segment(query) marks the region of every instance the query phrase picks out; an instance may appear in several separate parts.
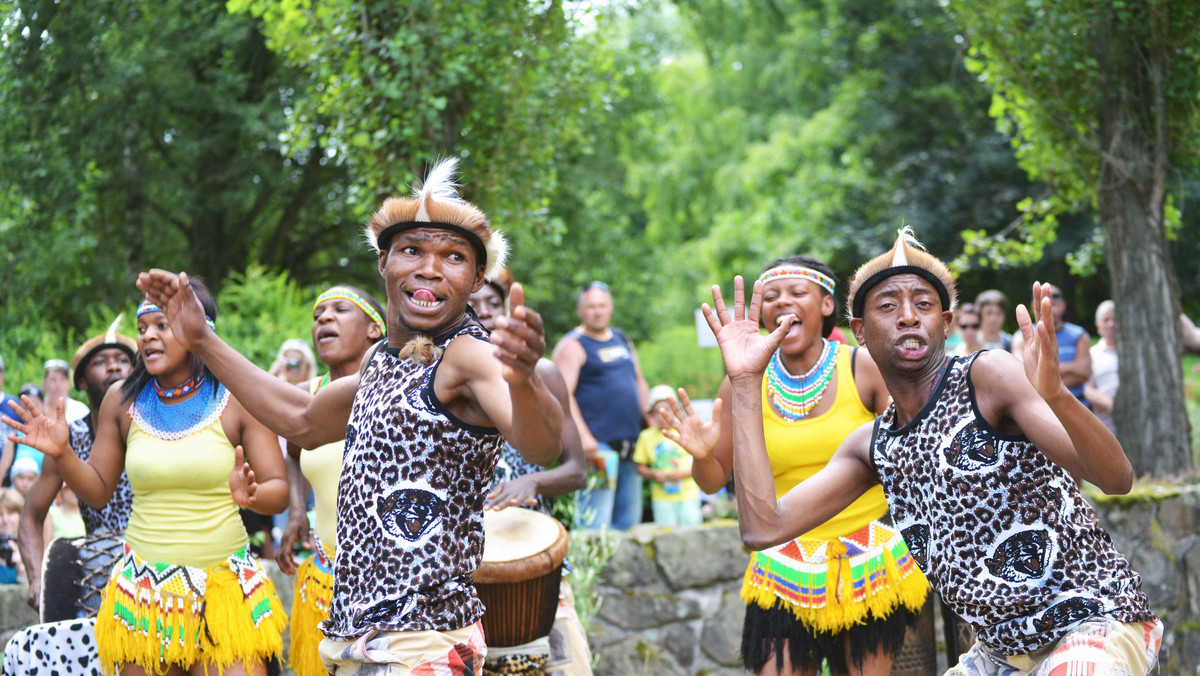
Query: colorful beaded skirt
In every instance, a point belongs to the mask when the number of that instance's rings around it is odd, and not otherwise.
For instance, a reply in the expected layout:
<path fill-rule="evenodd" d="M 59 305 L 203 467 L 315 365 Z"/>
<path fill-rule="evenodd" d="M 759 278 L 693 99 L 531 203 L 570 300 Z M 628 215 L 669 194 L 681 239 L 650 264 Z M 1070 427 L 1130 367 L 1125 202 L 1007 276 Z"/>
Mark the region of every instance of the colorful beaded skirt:
<path fill-rule="evenodd" d="M 915 613 L 920 611 L 929 589 L 927 581 L 916 565 L 899 530 L 874 520 L 855 533 L 830 540 L 797 539 L 771 549 L 753 553 L 743 580 L 742 599 L 766 609 L 774 608 L 780 599 L 806 627 L 818 632 L 840 632 L 867 620 L 870 613 L 882 619 L 902 605 Z"/>
<path fill-rule="evenodd" d="M 318 647 L 324 636 L 317 626 L 328 618 L 333 585 L 332 563 L 334 559 L 334 551 L 314 536 L 316 547 L 315 553 L 298 567 L 293 582 L 293 603 L 291 615 L 291 640 L 289 657 L 293 671 L 298 676 L 325 676 L 328 672 L 320 658 Z"/>
<path fill-rule="evenodd" d="M 96 624 L 97 647 L 104 667 L 112 674 L 122 664 L 135 664 L 150 673 L 162 672 L 171 664 L 186 669 L 196 663 L 211 663 L 221 672 L 235 664 L 253 665 L 282 655 L 282 635 L 288 621 L 272 583 L 256 559 L 244 548 L 230 555 L 226 561 L 205 569 L 143 560 L 127 545 L 107 584 Z"/>

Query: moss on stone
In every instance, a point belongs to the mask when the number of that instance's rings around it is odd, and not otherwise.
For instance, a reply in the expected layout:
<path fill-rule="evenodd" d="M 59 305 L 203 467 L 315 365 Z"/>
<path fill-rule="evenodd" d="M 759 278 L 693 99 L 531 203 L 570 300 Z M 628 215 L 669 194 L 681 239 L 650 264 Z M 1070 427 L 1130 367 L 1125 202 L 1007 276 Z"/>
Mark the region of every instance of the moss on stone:
<path fill-rule="evenodd" d="M 1098 505 L 1111 505 L 1119 507 L 1126 507 L 1140 504 L 1155 503 L 1200 489 L 1200 485 L 1191 480 L 1181 483 L 1158 479 L 1148 479 L 1142 478 L 1135 481 L 1128 494 L 1120 495 L 1109 495 L 1104 493 L 1096 487 L 1085 482 L 1082 489 L 1088 500 Z"/>

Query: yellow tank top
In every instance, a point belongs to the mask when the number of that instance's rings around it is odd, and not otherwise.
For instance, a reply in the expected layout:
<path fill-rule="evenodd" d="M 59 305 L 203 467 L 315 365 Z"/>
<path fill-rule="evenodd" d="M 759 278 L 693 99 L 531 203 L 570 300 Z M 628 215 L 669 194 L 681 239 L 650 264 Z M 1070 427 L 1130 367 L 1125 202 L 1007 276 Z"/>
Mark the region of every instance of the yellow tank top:
<path fill-rule="evenodd" d="M 125 538 L 130 547 L 144 560 L 205 568 L 225 561 L 229 555 L 246 546 L 247 535 L 230 491 L 229 475 L 233 467 L 235 450 L 226 437 L 219 418 L 207 427 L 183 439 L 168 441 L 145 433 L 135 424 L 130 424 L 127 442 L 125 467 L 133 492 L 134 499 Z"/>
<path fill-rule="evenodd" d="M 309 450 L 302 450 L 300 457 L 300 464 L 302 472 L 313 488 L 315 499 L 315 533 L 322 542 L 336 552 L 336 534 L 337 494 L 342 465 L 344 439 Z"/>
<path fill-rule="evenodd" d="M 836 396 L 832 407 L 822 415 L 793 422 L 783 419 L 774 409 L 769 399 L 767 378 L 763 378 L 762 389 L 766 446 L 774 476 L 777 497 L 781 497 L 789 490 L 814 474 L 826 465 L 843 440 L 858 427 L 873 420 L 875 416 L 861 401 L 853 377 L 851 366 L 853 348 L 839 344 L 836 359 Z M 887 512 L 887 503 L 881 486 L 876 485 L 837 515 L 822 525 L 801 536 L 807 539 L 831 539 L 855 532 Z"/>

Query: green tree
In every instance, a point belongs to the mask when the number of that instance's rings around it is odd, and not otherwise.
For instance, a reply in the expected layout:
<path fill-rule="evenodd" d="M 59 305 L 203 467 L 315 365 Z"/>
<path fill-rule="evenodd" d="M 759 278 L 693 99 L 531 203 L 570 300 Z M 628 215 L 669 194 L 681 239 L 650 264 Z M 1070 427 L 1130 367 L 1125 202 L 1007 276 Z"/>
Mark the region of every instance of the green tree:
<path fill-rule="evenodd" d="M 355 246 L 357 227 L 335 227 L 344 220 L 341 173 L 317 142 L 285 157 L 277 140 L 286 127 L 285 108 L 296 92 L 289 72 L 267 47 L 254 19 L 228 15 L 220 5 L 179 1 L 62 3 L 49 0 L 6 0 L 0 8 L 0 149 L 0 262 L 0 322 L 7 326 L 31 319 L 17 314 L 14 299 L 37 298 L 37 320 L 67 323 L 81 330 L 89 308 L 99 303 L 123 307 L 134 301 L 133 274 L 149 266 L 184 268 L 207 277 L 216 289 L 229 272 L 241 270 L 251 261 L 287 268 L 306 280 L 341 261 L 321 252 Z"/>
<path fill-rule="evenodd" d="M 974 59 L 970 64 L 994 93 L 992 109 L 1002 131 L 1012 134 L 1022 168 L 1052 191 L 1045 198 L 1025 200 L 1026 237 L 1008 245 L 1007 251 L 1037 256 L 1045 242 L 1053 238 L 1058 216 L 1092 206 L 1100 215 L 1116 313 L 1121 386 L 1114 404 L 1119 433 L 1136 471 L 1163 474 L 1183 472 L 1192 467 L 1180 356 L 1179 288 L 1167 243 L 1180 219 L 1169 195 L 1184 173 L 1194 168 L 1200 149 L 1200 127 L 1196 103 L 1200 90 L 1200 6 L 1192 0 L 1088 0 L 1066 4 L 1008 0 L 980 3 L 951 0 L 950 10 L 968 27 Z"/>
<path fill-rule="evenodd" d="M 576 111 L 591 104 L 595 86 L 605 72 L 576 48 L 575 20 L 560 2 L 531 3 L 523 0 L 448 2 L 427 0 L 398 3 L 385 0 L 228 0 L 229 11 L 261 17 L 270 47 L 303 72 L 310 87 L 290 105 L 285 143 L 300 151 L 316 144 L 349 173 L 349 201 L 363 216 L 387 197 L 406 190 L 436 157 L 452 153 L 463 158 L 464 193 L 502 226 L 546 228 L 545 197 L 555 184 L 552 160 L 557 146 L 574 141 Z"/>

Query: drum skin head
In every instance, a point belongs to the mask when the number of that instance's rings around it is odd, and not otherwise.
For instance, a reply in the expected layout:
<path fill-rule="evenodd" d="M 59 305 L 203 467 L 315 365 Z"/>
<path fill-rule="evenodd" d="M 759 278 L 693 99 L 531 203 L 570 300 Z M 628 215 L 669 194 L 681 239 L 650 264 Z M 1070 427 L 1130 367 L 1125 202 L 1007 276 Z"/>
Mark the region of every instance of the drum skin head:
<path fill-rule="evenodd" d="M 522 508 L 510 507 L 499 511 L 485 511 L 484 516 L 485 541 L 482 562 L 474 577 L 477 583 L 482 584 L 521 581 L 544 575 L 561 566 L 566 554 L 569 542 L 565 528 L 555 519 L 539 512 Z"/>

